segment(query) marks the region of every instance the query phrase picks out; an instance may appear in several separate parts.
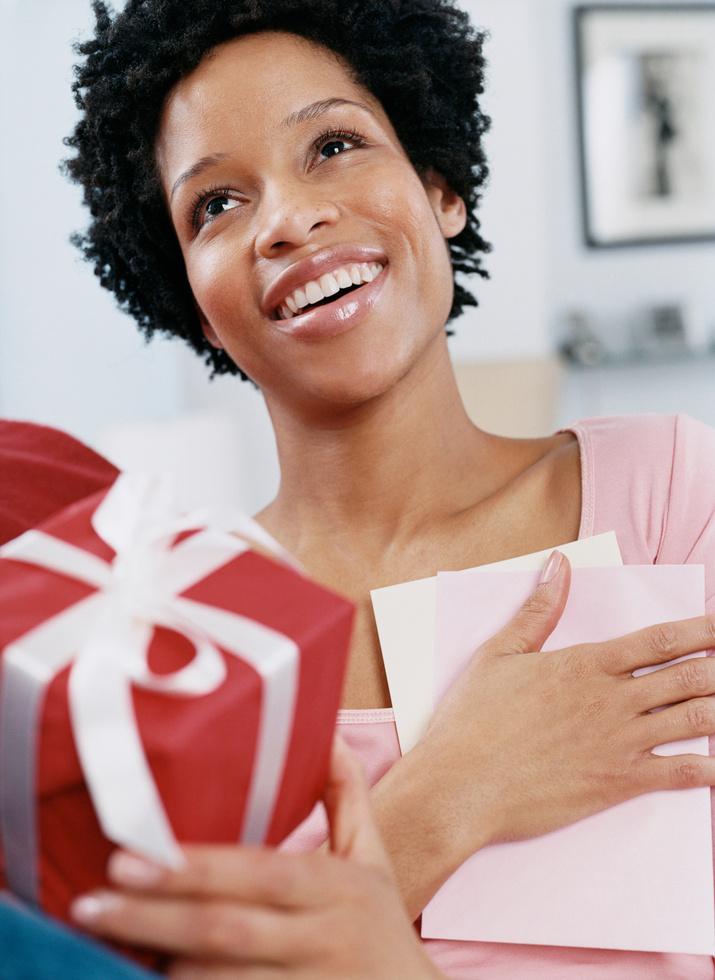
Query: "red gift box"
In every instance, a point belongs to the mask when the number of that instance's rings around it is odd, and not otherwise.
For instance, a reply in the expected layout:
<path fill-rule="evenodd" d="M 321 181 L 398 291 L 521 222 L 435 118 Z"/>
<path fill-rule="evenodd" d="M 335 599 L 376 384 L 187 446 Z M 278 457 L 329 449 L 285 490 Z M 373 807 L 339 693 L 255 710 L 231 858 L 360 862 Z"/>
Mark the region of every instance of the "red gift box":
<path fill-rule="evenodd" d="M 288 566 L 253 549 L 245 539 L 203 526 L 197 518 L 174 516 L 156 485 L 122 474 L 110 489 L 75 504 L 0 550 L 0 837 L 6 885 L 63 919 L 73 897 L 104 884 L 107 857 L 118 844 L 170 863 L 180 860 L 177 842 L 279 842 L 309 814 L 324 785 L 354 613 L 353 605 Z"/>

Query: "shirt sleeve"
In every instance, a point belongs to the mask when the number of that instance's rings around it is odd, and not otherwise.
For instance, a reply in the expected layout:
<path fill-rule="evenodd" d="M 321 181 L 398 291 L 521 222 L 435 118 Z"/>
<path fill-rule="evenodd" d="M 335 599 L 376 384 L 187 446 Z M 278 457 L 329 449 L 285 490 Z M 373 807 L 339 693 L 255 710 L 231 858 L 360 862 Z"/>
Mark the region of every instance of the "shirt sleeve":
<path fill-rule="evenodd" d="M 581 452 L 583 493 L 582 536 L 614 530 L 625 564 L 704 564 L 708 611 L 715 611 L 715 430 L 686 415 L 635 415 L 597 418 L 582 421 L 570 428 L 578 435 Z"/>
<path fill-rule="evenodd" d="M 663 564 L 703 564 L 705 569 L 706 607 L 708 612 L 715 612 L 715 430 L 689 416 L 679 415 L 675 420 L 669 499 L 657 561 Z"/>

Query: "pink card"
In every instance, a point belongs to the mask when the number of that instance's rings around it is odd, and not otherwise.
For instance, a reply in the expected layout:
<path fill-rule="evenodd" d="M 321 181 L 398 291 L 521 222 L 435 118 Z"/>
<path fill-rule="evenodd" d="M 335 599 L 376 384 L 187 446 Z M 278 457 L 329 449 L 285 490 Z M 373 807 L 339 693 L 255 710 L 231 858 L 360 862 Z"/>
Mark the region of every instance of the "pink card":
<path fill-rule="evenodd" d="M 468 860 L 445 884 L 423 913 L 422 933 L 424 937 L 529 944 L 707 954 L 715 954 L 715 930 L 710 793 L 708 788 L 647 794 L 537 839 L 487 847 Z M 658 622 L 701 615 L 704 608 L 704 583 L 702 566 L 628 566 L 617 568 L 575 568 L 565 614 L 544 649 L 556 649 L 576 643 L 609 639 Z M 438 574 L 434 685 L 436 702 L 462 670 L 475 648 L 505 625 L 539 581 L 538 572 L 474 570 Z M 707 738 L 660 747 L 661 754 L 688 752 L 707 754 Z"/>

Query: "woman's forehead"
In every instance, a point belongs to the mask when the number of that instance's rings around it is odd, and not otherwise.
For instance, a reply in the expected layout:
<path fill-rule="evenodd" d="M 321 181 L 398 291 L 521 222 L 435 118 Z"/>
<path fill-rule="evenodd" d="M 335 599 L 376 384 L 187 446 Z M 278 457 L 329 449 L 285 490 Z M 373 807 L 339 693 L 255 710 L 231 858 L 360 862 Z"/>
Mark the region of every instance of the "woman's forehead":
<path fill-rule="evenodd" d="M 378 100 L 354 78 L 352 71 L 338 55 L 323 46 L 293 34 L 273 32 L 241 36 L 222 44 L 206 55 L 197 68 L 178 82 L 167 97 L 161 119 L 157 143 L 157 159 L 162 172 L 177 155 L 215 153 L 221 141 L 235 135 L 246 141 L 264 139 L 320 113 L 326 106 L 355 105 L 375 115 L 391 129 L 390 123 Z"/>
<path fill-rule="evenodd" d="M 335 97 L 345 93 L 359 94 L 362 101 L 368 101 L 373 108 L 380 103 L 355 78 L 351 69 L 336 53 L 323 46 L 297 35 L 279 32 L 265 32 L 238 37 L 220 45 L 207 54 L 196 69 L 179 81 L 166 98 L 164 117 L 176 106 L 194 111 L 211 106 L 214 110 L 223 100 L 246 110 L 277 110 L 293 103 L 297 104 L 312 92 L 322 92 L 333 89 L 328 97 Z"/>

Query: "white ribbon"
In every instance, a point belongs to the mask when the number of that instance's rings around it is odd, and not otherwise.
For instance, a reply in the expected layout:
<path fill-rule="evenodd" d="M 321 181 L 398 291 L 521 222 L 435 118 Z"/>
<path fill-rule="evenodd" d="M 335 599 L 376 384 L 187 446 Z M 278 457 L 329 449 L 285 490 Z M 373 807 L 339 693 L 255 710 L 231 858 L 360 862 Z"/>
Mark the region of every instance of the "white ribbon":
<path fill-rule="evenodd" d="M 226 666 L 218 646 L 249 663 L 263 679 L 262 713 L 252 776 L 240 840 L 253 843 L 264 841 L 276 802 L 291 735 L 298 681 L 299 648 L 289 637 L 243 616 L 184 598 L 181 593 L 251 547 L 232 534 L 202 528 L 206 515 L 177 516 L 164 482 L 122 474 L 91 517 L 94 530 L 117 554 L 111 563 L 38 530 L 30 531 L 1 548 L 0 557 L 37 565 L 92 586 L 98 591 L 33 629 L 6 647 L 2 663 L 2 700 L 0 704 L 0 820 L 7 885 L 27 901 L 37 901 L 36 744 L 43 695 L 52 678 L 70 663 L 69 700 L 74 737 L 86 783 L 105 836 L 115 843 L 173 867 L 181 864 L 180 852 L 141 744 L 131 694 L 131 684 L 174 696 L 202 696 L 215 690 L 225 681 Z M 196 649 L 192 662 L 172 674 L 154 674 L 148 666 L 148 651 L 155 626 L 167 627 L 186 636 Z M 174 540 L 182 531 L 197 531 L 175 545 Z"/>

